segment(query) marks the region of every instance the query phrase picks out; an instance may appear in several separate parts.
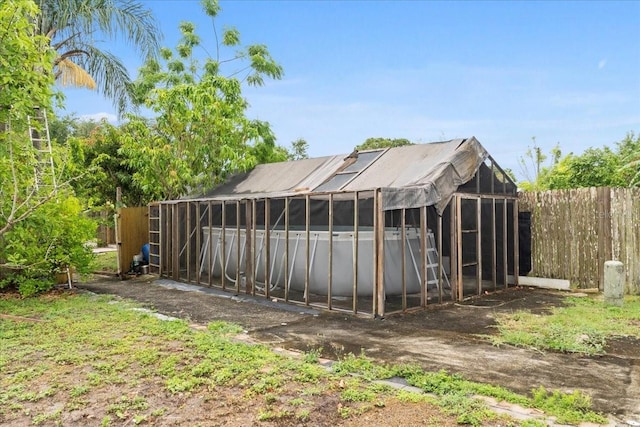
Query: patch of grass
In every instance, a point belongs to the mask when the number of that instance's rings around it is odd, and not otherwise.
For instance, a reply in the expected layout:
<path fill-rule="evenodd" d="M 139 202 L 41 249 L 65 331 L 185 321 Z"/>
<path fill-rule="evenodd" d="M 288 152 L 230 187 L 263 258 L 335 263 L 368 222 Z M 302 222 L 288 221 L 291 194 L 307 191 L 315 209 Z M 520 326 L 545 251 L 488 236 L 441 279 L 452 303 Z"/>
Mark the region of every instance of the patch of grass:
<path fill-rule="evenodd" d="M 364 352 L 362 352 L 359 357 L 352 354 L 348 354 L 342 359 L 332 365 L 333 370 L 338 374 L 355 373 L 370 381 L 373 380 L 393 377 L 393 371 L 387 366 L 373 361 L 365 356 Z"/>
<path fill-rule="evenodd" d="M 91 270 L 97 272 L 102 272 L 117 273 L 117 251 L 107 251 L 105 252 L 97 253 L 93 259 L 91 263 Z"/>
<path fill-rule="evenodd" d="M 555 307 L 549 315 L 539 315 L 524 311 L 498 315 L 496 318 L 499 334 L 487 337 L 496 345 L 508 344 L 541 350 L 550 350 L 591 355 L 604 354 L 608 338 L 619 336 L 633 336 L 640 339 L 640 296 L 626 296 L 623 307 L 610 306 L 604 303 L 602 296 L 575 298 L 567 298 L 565 307 Z"/>
<path fill-rule="evenodd" d="M 549 413 L 557 414 L 559 423 L 570 424 L 577 424 L 583 421 L 604 424 L 607 420 L 603 417 L 590 411 L 591 405 L 591 401 L 590 397 L 578 391 L 571 393 L 562 393 L 558 391 L 547 391 L 544 387 L 540 387 L 532 391 L 532 406 Z"/>
<path fill-rule="evenodd" d="M 211 323 L 206 330 L 194 330 L 184 321 L 163 321 L 146 313 L 132 310 L 131 303 L 89 295 L 57 294 L 28 299 L 0 298 L 0 312 L 37 320 L 30 323 L 0 319 L 0 333 L 3 337 L 2 370 L 13 374 L 0 376 L 0 412 L 24 423 L 56 424 L 58 415 L 47 412 L 52 399 L 64 403 L 64 412 L 92 405 L 94 395 L 107 396 L 108 402 L 100 409 L 92 408 L 92 414 L 105 425 L 120 424 L 165 424 L 170 421 L 162 417 L 176 417 L 176 409 L 168 403 L 189 395 L 197 396 L 228 391 L 244 402 L 253 401 L 266 406 L 254 419 L 267 421 L 289 418 L 305 423 L 313 420 L 315 405 L 328 399 L 341 400 L 333 416 L 350 418 L 377 407 L 383 407 L 390 397 L 397 396 L 400 401 L 427 401 L 440 405 L 443 414 L 454 414 L 460 422 L 474 424 L 495 419 L 495 415 L 473 396 L 478 394 L 541 409 L 563 420 L 598 421 L 598 415 L 591 412 L 588 397 L 537 389 L 530 398 L 514 394 L 503 388 L 470 382 L 461 377 L 443 372 L 425 372 L 417 367 L 379 364 L 363 355 L 347 354 L 334 364 L 332 373 L 317 364 L 321 350 L 311 350 L 299 359 L 276 354 L 267 347 L 232 341 L 232 337 L 242 331 L 241 326 L 219 322 Z M 408 383 L 432 394 L 422 396 L 399 391 L 371 381 L 395 376 L 405 378 Z M 140 395 L 140 390 L 165 397 L 165 401 L 152 403 L 162 409 L 149 409 L 148 395 Z M 26 415 L 28 408 L 35 417 Z"/>

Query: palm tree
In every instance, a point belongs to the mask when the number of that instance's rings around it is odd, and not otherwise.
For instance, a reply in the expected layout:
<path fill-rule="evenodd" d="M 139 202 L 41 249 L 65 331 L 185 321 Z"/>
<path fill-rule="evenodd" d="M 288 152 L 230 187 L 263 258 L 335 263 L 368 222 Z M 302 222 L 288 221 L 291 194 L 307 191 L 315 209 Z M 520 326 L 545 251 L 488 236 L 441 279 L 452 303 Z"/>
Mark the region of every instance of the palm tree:
<path fill-rule="evenodd" d="M 145 58 L 156 55 L 159 45 L 160 31 L 150 11 L 134 0 L 36 0 L 41 10 L 38 26 L 39 34 L 49 37 L 52 47 L 57 53 L 53 66 L 56 80 L 63 85 L 96 89 L 106 97 L 112 99 L 119 114 L 123 113 L 130 102 L 129 88 L 131 80 L 125 66 L 115 55 L 99 47 L 99 38 L 111 40 L 123 40 L 135 48 Z"/>

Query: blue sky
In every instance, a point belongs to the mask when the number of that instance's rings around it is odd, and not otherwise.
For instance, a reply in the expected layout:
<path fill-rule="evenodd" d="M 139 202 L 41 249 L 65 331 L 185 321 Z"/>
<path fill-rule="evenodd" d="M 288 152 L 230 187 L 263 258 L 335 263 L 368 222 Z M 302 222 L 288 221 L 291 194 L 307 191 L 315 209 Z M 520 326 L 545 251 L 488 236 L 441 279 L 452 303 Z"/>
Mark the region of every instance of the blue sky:
<path fill-rule="evenodd" d="M 551 1 L 444 2 L 428 1 L 224 1 L 215 27 L 235 26 L 240 32 L 243 44 L 266 43 L 273 57 L 284 67 L 285 77 L 259 88 L 247 88 L 245 95 L 251 105 L 248 116 L 270 122 L 280 145 L 288 146 L 294 139 L 303 138 L 309 143 L 311 157 L 346 153 L 369 137 L 406 138 L 415 142 L 428 142 L 475 135 L 499 163 L 522 176 L 517 161 L 532 143 L 532 136 L 546 152 L 559 143 L 563 153 L 580 153 L 589 147 L 611 146 L 630 132 L 640 133 L 640 1 L 605 2 Z M 177 28 L 180 21 L 193 21 L 210 51 L 214 51 L 211 20 L 201 12 L 199 1 L 179 0 L 142 1 L 152 9 L 164 33 L 163 46 L 174 47 L 179 36 Z M 115 113 L 109 101 L 87 90 L 66 90 L 66 112 L 91 117 Z M 121 44 L 102 45 L 122 57 L 134 77 L 142 60 Z"/>

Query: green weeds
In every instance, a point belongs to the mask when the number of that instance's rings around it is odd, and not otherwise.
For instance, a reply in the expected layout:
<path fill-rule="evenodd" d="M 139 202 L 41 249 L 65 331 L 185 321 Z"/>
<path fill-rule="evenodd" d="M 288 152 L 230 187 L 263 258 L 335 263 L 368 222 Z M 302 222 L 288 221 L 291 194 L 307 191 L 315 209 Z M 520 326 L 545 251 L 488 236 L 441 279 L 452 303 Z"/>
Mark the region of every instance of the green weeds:
<path fill-rule="evenodd" d="M 443 413 L 455 417 L 459 423 L 477 425 L 494 420 L 496 415 L 474 396 L 481 395 L 540 409 L 564 422 L 577 423 L 581 421 L 601 422 L 602 417 L 592 412 L 590 399 L 579 393 L 568 394 L 540 389 L 533 390 L 531 397 L 517 395 L 503 388 L 470 382 L 459 376 L 442 372 L 426 372 L 416 366 L 396 366 L 377 363 L 363 355 L 347 354 L 334 364 L 332 373 L 318 364 L 322 349 L 310 350 L 298 359 L 278 355 L 265 346 L 234 342 L 232 337 L 242 332 L 241 326 L 220 322 L 211 323 L 206 330 L 194 330 L 184 321 L 162 321 L 144 312 L 134 311 L 129 303 L 96 296 L 64 294 L 28 299 L 0 298 L 0 312 L 25 318 L 25 322 L 0 319 L 0 329 L 5 350 L 0 358 L 2 370 L 13 374 L 0 376 L 0 417 L 36 424 L 59 424 L 64 413 L 95 405 L 95 396 L 102 396 L 102 407 L 90 409 L 101 425 L 166 423 L 180 400 L 192 395 L 214 395 L 226 405 L 231 405 L 236 399 L 254 403 L 262 408 L 253 414 L 256 420 L 275 421 L 285 419 L 306 423 L 314 417 L 314 406 L 331 396 L 339 401 L 334 417 L 350 418 L 385 405 L 389 398 L 409 402 L 425 402 L 438 405 Z M 399 391 L 373 381 L 398 377 L 428 393 L 424 395 Z M 624 310 L 606 309 L 618 319 L 637 320 Z M 52 401 L 64 405 L 62 409 L 47 413 Z M 27 421 L 23 419 L 28 413 L 35 414 Z M 158 395 L 165 399 L 157 404 Z"/>
<path fill-rule="evenodd" d="M 541 350 L 550 350 L 591 355 L 602 354 L 606 351 L 607 339 L 618 336 L 634 336 L 640 338 L 640 297 L 636 296 L 625 297 L 624 307 L 609 306 L 603 302 L 602 296 L 567 299 L 567 306 L 554 308 L 551 314 L 539 315 L 524 311 L 498 315 L 496 319 L 499 334 L 487 337 L 496 345 L 508 344 Z"/>

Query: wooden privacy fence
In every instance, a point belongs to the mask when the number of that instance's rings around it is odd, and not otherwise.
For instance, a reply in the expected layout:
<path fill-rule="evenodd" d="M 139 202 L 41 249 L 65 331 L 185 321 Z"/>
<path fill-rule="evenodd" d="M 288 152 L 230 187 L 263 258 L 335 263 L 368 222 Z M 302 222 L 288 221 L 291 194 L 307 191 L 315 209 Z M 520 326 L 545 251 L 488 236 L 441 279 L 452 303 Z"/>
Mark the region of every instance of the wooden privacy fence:
<path fill-rule="evenodd" d="M 92 213 L 91 216 L 94 219 L 98 221 L 98 225 L 96 233 L 96 237 L 98 241 L 99 246 L 107 246 L 116 243 L 115 232 L 113 218 L 113 214 L 108 210 L 104 210 Z"/>
<path fill-rule="evenodd" d="M 596 288 L 603 289 L 604 263 L 608 260 L 618 260 L 624 264 L 626 275 L 625 292 L 633 294 L 640 294 L 640 188 L 591 188 L 519 193 L 519 212 L 531 212 L 532 271 L 529 276 L 565 279 L 581 288 Z"/>

